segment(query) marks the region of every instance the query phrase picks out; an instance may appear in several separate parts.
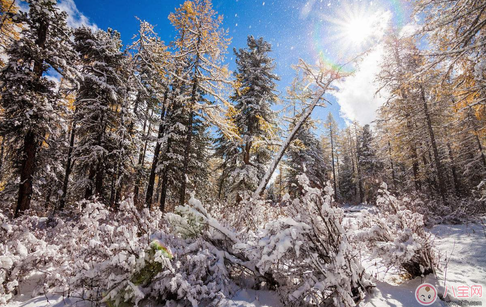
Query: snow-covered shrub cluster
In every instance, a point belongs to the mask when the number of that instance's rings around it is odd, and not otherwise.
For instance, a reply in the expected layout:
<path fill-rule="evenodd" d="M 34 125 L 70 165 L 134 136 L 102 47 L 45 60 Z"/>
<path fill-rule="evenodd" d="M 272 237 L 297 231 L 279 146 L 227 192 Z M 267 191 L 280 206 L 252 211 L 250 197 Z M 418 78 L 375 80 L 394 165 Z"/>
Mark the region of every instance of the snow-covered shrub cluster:
<path fill-rule="evenodd" d="M 365 293 L 372 285 L 348 242 L 345 231 L 340 224 L 344 215 L 341 209 L 331 207 L 333 191 L 329 185 L 324 191 L 309 187 L 307 176 L 303 175 L 298 178 L 304 195 L 291 201 L 284 214 L 277 219 L 262 224 L 254 231 L 236 232 L 225 226 L 208 214 L 199 201 L 191 198 L 189 205 L 177 208 L 174 214 L 167 214 L 167 218 L 175 231 L 182 237 L 188 239 L 197 237 L 222 255 L 219 263 L 223 263 L 236 284 L 261 288 L 277 289 L 283 301 L 288 305 L 300 306 L 311 305 L 353 306 L 364 297 Z M 249 224 L 254 224 L 259 219 L 254 219 L 247 225 L 241 224 L 247 231 Z"/>
<path fill-rule="evenodd" d="M 237 247 L 246 252 L 249 258 L 254 259 L 254 265 L 261 274 L 270 274 L 277 283 L 279 293 L 286 304 L 295 306 L 318 305 L 353 306 L 364 297 L 366 290 L 372 286 L 364 269 L 358 261 L 348 242 L 347 236 L 341 225 L 343 214 L 341 209 L 331 207 L 333 191 L 329 185 L 323 190 L 316 188 L 311 188 L 305 174 L 298 177 L 304 195 L 291 201 L 287 209 L 287 217 L 283 217 L 275 221 L 270 221 L 265 227 L 257 232 L 257 241 L 238 245 Z"/>
<path fill-rule="evenodd" d="M 424 219 L 422 214 L 409 210 L 406 205 L 412 201 L 408 198 L 397 198 L 389 193 L 384 183 L 378 193 L 377 202 L 378 212 L 371 213 L 365 210 L 357 219 L 355 224 L 351 225 L 350 238 L 357 249 L 367 248 L 371 254 L 371 259 L 380 259 L 382 264 L 387 267 L 393 267 L 404 270 L 412 277 L 422 276 L 433 272 L 436 263 L 436 259 L 432 244 L 431 235 L 425 231 Z"/>
<path fill-rule="evenodd" d="M 30 272 L 37 270 L 57 261 L 60 251 L 60 247 L 55 245 L 50 244 L 45 241 L 47 235 L 46 228 L 47 218 L 41 218 L 34 216 L 24 216 L 11 223 L 6 216 L 0 213 L 0 305 L 7 303 L 17 292 L 19 285 Z"/>
<path fill-rule="evenodd" d="M 133 306 L 145 301 L 154 301 L 183 306 L 197 306 L 204 301 L 212 301 L 228 295 L 228 274 L 223 261 L 223 253 L 197 235 L 186 239 L 171 235 L 160 211 L 139 210 L 129 201 L 122 202 L 117 210 L 110 210 L 100 202 L 80 202 L 77 209 L 67 215 L 62 215 L 51 219 L 25 216 L 10 222 L 1 214 L 2 232 L 0 244 L 0 290 L 1 304 L 5 304 L 15 293 L 18 286 L 31 272 L 42 273 L 42 281 L 33 294 L 48 293 L 58 293 L 68 296 L 75 296 L 95 302 L 103 302 L 110 306 Z"/>

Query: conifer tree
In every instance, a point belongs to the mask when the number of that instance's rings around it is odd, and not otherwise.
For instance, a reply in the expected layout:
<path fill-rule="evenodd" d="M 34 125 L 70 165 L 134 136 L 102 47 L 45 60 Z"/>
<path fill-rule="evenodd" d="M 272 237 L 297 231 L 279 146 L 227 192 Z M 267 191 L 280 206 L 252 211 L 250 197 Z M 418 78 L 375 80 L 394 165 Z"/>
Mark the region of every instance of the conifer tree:
<path fill-rule="evenodd" d="M 338 126 L 331 113 L 329 113 L 327 118 L 325 124 L 326 133 L 329 139 L 330 143 L 331 162 L 332 172 L 332 176 L 334 191 L 335 195 L 334 196 L 337 200 L 338 192 L 337 181 L 338 181 L 336 168 L 337 168 L 335 157 L 336 151 L 336 142 L 338 130 Z"/>
<path fill-rule="evenodd" d="M 183 167 L 179 174 L 181 183 L 179 197 L 179 204 L 182 205 L 185 201 L 188 179 L 188 174 L 190 167 L 194 128 L 198 117 L 203 115 L 211 119 L 211 123 L 216 123 L 222 118 L 218 118 L 207 98 L 211 96 L 218 100 L 226 102 L 220 92 L 222 83 L 227 83 L 227 69 L 221 64 L 229 42 L 226 31 L 221 28 L 222 18 L 214 11 L 210 0 L 196 0 L 194 1 L 187 1 L 177 9 L 175 13 L 170 14 L 169 19 L 177 31 L 176 39 L 174 43 L 174 59 L 176 67 L 171 74 L 177 81 L 177 92 L 176 96 L 184 110 L 188 115 L 187 120 L 184 124 L 186 136 L 183 152 Z"/>
<path fill-rule="evenodd" d="M 275 129 L 274 114 L 270 107 L 277 101 L 275 81 L 279 80 L 278 76 L 274 74 L 275 65 L 273 60 L 268 55 L 271 51 L 271 45 L 262 38 L 256 39 L 250 35 L 247 40 L 248 48 L 235 50 L 237 69 L 235 73 L 236 79 L 235 93 L 232 97 L 235 103 L 235 114 L 234 119 L 241 141 L 237 165 L 230 176 L 229 191 L 238 203 L 246 192 L 254 191 L 265 172 L 265 165 L 271 159 L 271 155 L 268 144 L 271 140 Z"/>
<path fill-rule="evenodd" d="M 5 146 L 11 158 L 10 164 L 15 170 L 10 181 L 19 183 L 17 206 L 15 210 L 15 216 L 19 216 L 24 211 L 30 208 L 36 171 L 39 167 L 38 154 L 46 137 L 53 132 L 50 127 L 58 121 L 57 114 L 59 106 L 57 98 L 54 92 L 55 84 L 46 77 L 46 72 L 50 69 L 56 70 L 67 78 L 72 78 L 74 71 L 71 65 L 75 57 L 70 44 L 70 31 L 66 24 L 66 13 L 59 11 L 55 1 L 43 0 L 29 0 L 29 12 L 21 17 L 22 29 L 21 37 L 12 43 L 8 50 L 9 61 L 0 76 L 3 116 L 0 129 L 2 136 L 5 140 Z"/>
<path fill-rule="evenodd" d="M 110 29 L 106 32 L 101 30 L 94 31 L 86 27 L 80 27 L 74 32 L 75 46 L 81 60 L 80 69 L 83 79 L 76 100 L 76 113 L 75 117 L 77 142 L 73 155 L 76 162 L 78 177 L 76 189 L 84 189 L 84 198 L 88 198 L 94 195 L 107 199 L 104 188 L 106 184 L 104 180 L 108 170 L 115 171 L 116 166 L 111 162 L 116 161 L 122 154 L 119 141 L 124 137 L 126 128 L 120 120 L 125 116 L 126 108 L 124 101 L 127 97 L 123 87 L 124 79 L 122 68 L 124 60 L 119 33 Z"/>

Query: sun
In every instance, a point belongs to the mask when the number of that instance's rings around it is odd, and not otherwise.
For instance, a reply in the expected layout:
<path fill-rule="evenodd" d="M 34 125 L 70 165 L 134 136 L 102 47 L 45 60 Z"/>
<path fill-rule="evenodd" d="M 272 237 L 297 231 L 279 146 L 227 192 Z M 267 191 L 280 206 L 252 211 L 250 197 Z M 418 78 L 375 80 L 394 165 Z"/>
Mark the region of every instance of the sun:
<path fill-rule="evenodd" d="M 328 13 L 321 16 L 326 25 L 329 34 L 321 38 L 325 40 L 341 52 L 355 53 L 357 51 L 362 51 L 369 47 L 383 36 L 390 17 L 389 13 L 377 7 L 366 5 L 367 1 L 359 2 L 354 2 L 351 4 L 344 0 L 332 13 Z"/>
<path fill-rule="evenodd" d="M 355 44 L 360 45 L 367 41 L 373 34 L 373 23 L 371 18 L 363 18 L 359 17 L 359 18 L 352 19 L 347 21 L 342 30 L 344 34 L 348 40 Z"/>

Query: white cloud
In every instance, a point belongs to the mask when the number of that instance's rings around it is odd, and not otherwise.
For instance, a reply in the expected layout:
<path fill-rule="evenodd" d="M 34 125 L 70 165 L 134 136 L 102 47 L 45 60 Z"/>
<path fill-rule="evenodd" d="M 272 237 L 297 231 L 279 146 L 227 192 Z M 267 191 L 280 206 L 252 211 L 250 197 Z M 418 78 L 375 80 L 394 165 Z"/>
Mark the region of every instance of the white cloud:
<path fill-rule="evenodd" d="M 61 0 L 58 4 L 59 8 L 64 11 L 68 14 L 67 22 L 68 26 L 73 28 L 77 28 L 81 26 L 86 26 L 95 29 L 95 30 L 99 28 L 93 23 L 81 12 L 80 12 L 75 3 L 74 0 Z"/>
<path fill-rule="evenodd" d="M 80 12 L 75 3 L 74 0 L 60 0 L 57 5 L 60 10 L 64 11 L 68 14 L 67 21 L 68 26 L 73 28 L 77 28 L 81 26 L 86 26 L 91 28 L 96 31 L 98 28 L 95 24 L 90 22 L 88 17 L 87 17 L 82 13 Z M 27 12 L 29 11 L 29 4 L 23 1 L 20 1 L 16 3 L 19 7 L 20 11 Z"/>
<path fill-rule="evenodd" d="M 361 61 L 358 68 L 354 74 L 341 81 L 336 84 L 339 90 L 334 94 L 341 108 L 341 116 L 348 122 L 356 120 L 362 125 L 369 124 L 376 119 L 377 110 L 386 100 L 386 93 L 377 94 L 378 86 L 375 80 L 379 72 L 384 52 L 383 46 L 378 45 L 367 55 Z"/>

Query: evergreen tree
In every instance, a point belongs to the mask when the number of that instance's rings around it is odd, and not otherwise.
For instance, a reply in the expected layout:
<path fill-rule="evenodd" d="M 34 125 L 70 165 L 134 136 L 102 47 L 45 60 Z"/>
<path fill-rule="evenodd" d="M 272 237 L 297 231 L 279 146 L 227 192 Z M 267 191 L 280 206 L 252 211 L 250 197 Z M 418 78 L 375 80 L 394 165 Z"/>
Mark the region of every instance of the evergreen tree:
<path fill-rule="evenodd" d="M 135 74 L 134 79 L 137 92 L 133 112 L 137 119 L 137 125 L 132 129 L 137 129 L 138 155 L 135 169 L 134 196 L 134 200 L 138 203 L 141 186 L 144 179 L 148 179 L 146 198 L 151 199 L 154 187 L 155 179 L 155 171 L 158 161 L 166 128 L 165 118 L 168 113 L 168 102 L 170 79 L 168 70 L 170 65 L 168 61 L 170 55 L 167 48 L 154 31 L 154 27 L 146 21 L 140 21 L 140 26 L 138 36 L 136 40 L 130 48 L 134 54 L 132 60 L 134 67 Z M 153 141 L 152 132 L 152 126 L 159 126 L 153 158 L 152 166 L 148 175 L 144 164 L 149 144 Z"/>
<path fill-rule="evenodd" d="M 234 119 L 241 141 L 237 166 L 230 176 L 229 191 L 238 202 L 245 192 L 254 191 L 265 172 L 265 166 L 271 157 L 271 152 L 267 143 L 273 138 L 273 131 L 275 130 L 274 113 L 270 108 L 277 100 L 275 81 L 279 80 L 278 76 L 273 73 L 275 66 L 274 61 L 267 54 L 272 51 L 271 45 L 262 38 L 256 39 L 250 35 L 247 40 L 247 48 L 235 51 L 237 69 L 235 73 L 236 79 L 236 91 L 232 98 L 235 103 L 236 114 Z"/>
<path fill-rule="evenodd" d="M 334 196 L 337 200 L 338 192 L 337 182 L 338 182 L 336 167 L 337 169 L 336 156 L 336 144 L 338 129 L 337 123 L 331 113 L 329 113 L 326 122 L 325 121 L 326 133 L 330 142 L 331 163 L 332 169 L 332 176 L 334 191 L 335 195 Z"/>
<path fill-rule="evenodd" d="M 287 153 L 286 165 L 287 165 L 286 179 L 289 189 L 290 195 L 294 197 L 298 196 L 300 191 L 296 190 L 299 186 L 297 177 L 300 175 L 305 174 L 309 180 L 309 185 L 312 187 L 324 188 L 327 179 L 326 172 L 329 166 L 325 163 L 322 149 L 318 140 L 315 135 L 310 131 L 311 123 L 309 122 L 302 127 L 298 132 Z"/>
<path fill-rule="evenodd" d="M 75 120 L 77 141 L 73 155 L 76 162 L 78 177 L 75 189 L 84 189 L 84 199 L 95 195 L 107 200 L 105 177 L 110 173 L 112 180 L 117 174 L 118 163 L 127 158 L 123 150 L 126 141 L 126 122 L 127 110 L 125 102 L 128 96 L 124 87 L 125 76 L 123 70 L 125 58 L 121 48 L 121 42 L 119 33 L 110 29 L 106 32 L 101 30 L 94 31 L 86 27 L 80 27 L 74 32 L 75 46 L 81 60 L 80 69 L 83 79 L 75 102 L 76 110 Z"/>
<path fill-rule="evenodd" d="M 5 147 L 11 159 L 12 177 L 9 182 L 19 183 L 18 198 L 15 213 L 16 217 L 29 208 L 33 194 L 33 187 L 36 170 L 40 168 L 38 154 L 46 137 L 55 132 L 51 129 L 59 120 L 57 116 L 59 108 L 59 103 L 54 91 L 55 83 L 46 77 L 46 73 L 50 68 L 59 72 L 67 78 L 73 77 L 74 70 L 71 65 L 75 57 L 70 44 L 70 31 L 66 24 L 66 13 L 58 10 L 55 1 L 45 0 L 29 0 L 29 12 L 22 17 L 22 31 L 20 39 L 12 43 L 7 52 L 9 59 L 7 65 L 0 76 L 3 116 L 0 126 L 1 135 L 5 140 Z"/>
<path fill-rule="evenodd" d="M 367 203 L 371 203 L 375 199 L 377 191 L 381 182 L 379 179 L 379 173 L 381 170 L 381 164 L 378 160 L 375 150 L 375 146 L 370 126 L 369 125 L 365 125 L 358 139 L 358 145 L 357 156 L 363 188 L 361 200 Z"/>

